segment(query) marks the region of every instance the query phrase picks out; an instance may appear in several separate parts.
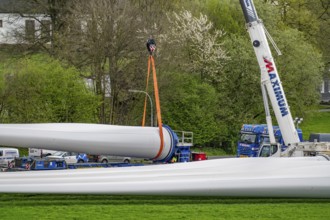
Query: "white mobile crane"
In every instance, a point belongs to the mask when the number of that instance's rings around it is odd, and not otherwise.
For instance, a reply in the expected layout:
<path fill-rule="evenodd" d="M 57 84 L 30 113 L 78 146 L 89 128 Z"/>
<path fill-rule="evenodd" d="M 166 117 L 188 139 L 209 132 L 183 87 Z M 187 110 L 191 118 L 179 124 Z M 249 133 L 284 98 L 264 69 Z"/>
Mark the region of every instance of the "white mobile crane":
<path fill-rule="evenodd" d="M 259 152 L 259 156 L 282 156 L 286 157 L 297 156 L 309 156 L 322 155 L 326 154 L 330 155 L 330 142 L 300 142 L 298 134 L 294 124 L 288 104 L 285 95 L 268 42 L 266 35 L 267 35 L 277 51 L 279 51 L 272 39 L 265 28 L 262 21 L 258 17 L 252 0 L 239 0 L 245 17 L 247 30 L 250 36 L 261 71 L 261 85 L 266 114 L 266 118 L 270 139 L 270 145 L 265 145 L 260 148 Z M 281 152 L 281 148 L 275 141 L 272 123 L 268 105 L 268 96 L 269 98 L 276 118 L 283 137 L 284 142 L 288 147 L 285 151 Z M 330 158 L 325 155 L 328 160 Z"/>

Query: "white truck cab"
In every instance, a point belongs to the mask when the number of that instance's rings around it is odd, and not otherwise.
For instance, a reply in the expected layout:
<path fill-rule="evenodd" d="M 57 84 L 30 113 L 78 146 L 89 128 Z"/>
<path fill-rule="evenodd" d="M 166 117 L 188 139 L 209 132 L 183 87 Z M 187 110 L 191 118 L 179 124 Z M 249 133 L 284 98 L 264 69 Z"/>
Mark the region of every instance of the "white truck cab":
<path fill-rule="evenodd" d="M 19 153 L 18 149 L 14 148 L 0 148 L 0 167 L 8 167 L 8 163 L 12 161 L 17 157 L 19 157 Z"/>

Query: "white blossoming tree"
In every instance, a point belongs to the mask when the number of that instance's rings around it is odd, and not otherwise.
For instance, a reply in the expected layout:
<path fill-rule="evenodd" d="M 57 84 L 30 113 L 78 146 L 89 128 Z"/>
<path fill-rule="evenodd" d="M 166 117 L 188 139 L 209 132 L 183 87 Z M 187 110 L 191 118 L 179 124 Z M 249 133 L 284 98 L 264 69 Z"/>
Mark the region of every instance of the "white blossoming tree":
<path fill-rule="evenodd" d="M 166 42 L 167 48 L 171 48 L 171 60 L 179 61 L 180 65 L 179 66 L 190 72 L 200 74 L 202 80 L 211 81 L 218 81 L 222 69 L 224 64 L 229 58 L 222 46 L 221 39 L 225 34 L 222 30 L 215 30 L 212 23 L 207 16 L 202 14 L 198 17 L 193 16 L 190 11 L 184 10 L 179 13 L 175 13 L 168 15 L 169 24 L 170 24 L 169 32 L 165 35 L 161 35 L 161 40 Z M 174 53 L 173 50 L 177 50 Z"/>

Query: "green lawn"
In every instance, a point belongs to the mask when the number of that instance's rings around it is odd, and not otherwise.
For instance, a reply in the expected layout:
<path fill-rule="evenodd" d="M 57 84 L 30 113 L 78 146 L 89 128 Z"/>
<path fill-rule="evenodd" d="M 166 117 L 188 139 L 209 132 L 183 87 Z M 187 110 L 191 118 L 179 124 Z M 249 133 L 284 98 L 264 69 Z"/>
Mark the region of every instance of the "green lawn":
<path fill-rule="evenodd" d="M 304 120 L 300 126 L 303 132 L 304 140 L 308 140 L 309 138 L 310 133 L 330 133 L 330 112 L 315 112 L 314 114 L 305 121 Z"/>
<path fill-rule="evenodd" d="M 180 197 L 158 196 L 120 196 L 98 195 L 58 195 L 26 194 L 2 194 L 0 197 L 0 219 L 4 220 L 23 219 L 108 219 L 199 219 L 310 219 L 329 219 L 330 213 L 330 199 L 282 199 L 236 198 L 204 197 Z"/>

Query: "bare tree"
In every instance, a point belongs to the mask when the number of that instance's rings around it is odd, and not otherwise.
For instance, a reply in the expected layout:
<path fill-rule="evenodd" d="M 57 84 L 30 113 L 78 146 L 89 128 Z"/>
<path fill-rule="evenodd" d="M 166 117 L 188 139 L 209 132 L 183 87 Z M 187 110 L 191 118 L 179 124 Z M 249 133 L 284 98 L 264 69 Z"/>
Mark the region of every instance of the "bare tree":
<path fill-rule="evenodd" d="M 138 10 L 129 1 L 123 0 L 95 0 L 89 1 L 85 1 L 73 1 L 72 14 L 68 19 L 69 23 L 64 34 L 61 37 L 62 55 L 73 64 L 87 71 L 84 77 L 92 79 L 94 83 L 95 92 L 101 97 L 101 102 L 99 112 L 99 118 L 101 123 L 119 123 L 121 112 L 126 110 L 120 107 L 130 84 L 134 84 L 134 77 L 131 70 L 136 64 L 138 57 L 141 53 L 143 43 L 138 39 L 136 30 L 142 25 Z"/>

